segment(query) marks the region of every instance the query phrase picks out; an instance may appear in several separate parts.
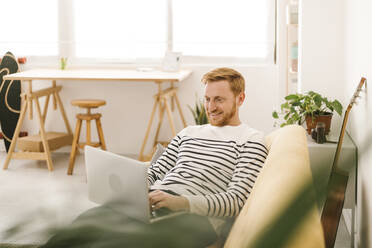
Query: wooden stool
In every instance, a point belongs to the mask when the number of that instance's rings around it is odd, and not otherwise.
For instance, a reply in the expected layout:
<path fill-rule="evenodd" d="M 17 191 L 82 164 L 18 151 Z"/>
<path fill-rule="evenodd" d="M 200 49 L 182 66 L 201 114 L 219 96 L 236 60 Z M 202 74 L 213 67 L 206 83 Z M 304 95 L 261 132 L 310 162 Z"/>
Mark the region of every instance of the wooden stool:
<path fill-rule="evenodd" d="M 106 101 L 102 100 L 92 99 L 81 99 L 77 100 L 70 101 L 73 106 L 77 106 L 81 108 L 87 108 L 87 114 L 76 114 L 77 122 L 71 150 L 69 165 L 68 171 L 67 175 L 72 175 L 76 154 L 78 148 L 84 148 L 85 145 L 96 147 L 101 147 L 104 151 L 106 148 L 100 119 L 102 115 L 98 113 L 91 114 L 91 108 L 98 108 L 98 107 L 106 104 Z M 90 123 L 91 119 L 96 121 L 97 130 L 100 142 L 96 143 L 91 143 L 91 128 Z M 86 143 L 79 143 L 79 139 L 82 122 L 84 119 L 87 124 L 87 128 Z"/>

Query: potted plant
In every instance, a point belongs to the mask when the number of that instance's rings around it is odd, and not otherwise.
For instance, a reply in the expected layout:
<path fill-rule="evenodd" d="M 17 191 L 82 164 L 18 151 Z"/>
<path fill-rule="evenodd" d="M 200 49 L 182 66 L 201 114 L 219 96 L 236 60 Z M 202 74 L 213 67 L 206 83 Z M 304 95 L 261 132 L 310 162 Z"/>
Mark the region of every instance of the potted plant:
<path fill-rule="evenodd" d="M 193 115 L 196 125 L 199 125 L 208 124 L 208 120 L 207 115 L 205 110 L 203 101 L 201 100 L 196 100 L 195 105 L 195 106 L 193 109 L 192 107 L 188 105 L 189 108 Z"/>
<path fill-rule="evenodd" d="M 306 120 L 308 134 L 310 134 L 312 129 L 315 128 L 318 122 L 325 122 L 325 134 L 328 134 L 330 130 L 331 120 L 334 111 L 341 116 L 343 107 L 339 101 L 335 100 L 331 101 L 317 93 L 313 91 L 310 91 L 302 95 L 301 93 L 291 94 L 285 97 L 285 102 L 281 106 L 281 112 L 284 116 L 284 122 L 280 126 L 282 127 L 286 125 L 292 124 L 296 124 L 302 125 Z M 272 114 L 273 118 L 279 119 L 279 114 L 276 110 Z"/>

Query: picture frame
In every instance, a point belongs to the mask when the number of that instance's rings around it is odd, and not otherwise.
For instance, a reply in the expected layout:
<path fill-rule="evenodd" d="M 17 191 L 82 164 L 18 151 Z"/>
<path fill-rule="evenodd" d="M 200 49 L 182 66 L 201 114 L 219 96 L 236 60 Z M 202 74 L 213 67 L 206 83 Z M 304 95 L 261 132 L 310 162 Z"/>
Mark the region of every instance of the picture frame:
<path fill-rule="evenodd" d="M 167 53 L 166 51 L 165 58 L 164 56 L 162 67 L 163 71 L 167 71 L 172 72 L 179 71 L 180 69 L 182 53 L 178 52 L 172 52 L 168 51 Z"/>

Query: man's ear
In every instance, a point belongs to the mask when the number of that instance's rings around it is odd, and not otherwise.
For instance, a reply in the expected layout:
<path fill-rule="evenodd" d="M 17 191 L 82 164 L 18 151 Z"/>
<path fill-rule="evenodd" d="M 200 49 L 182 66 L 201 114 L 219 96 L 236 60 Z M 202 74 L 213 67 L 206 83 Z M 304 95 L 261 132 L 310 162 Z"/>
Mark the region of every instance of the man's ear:
<path fill-rule="evenodd" d="M 245 94 L 246 93 L 242 92 L 237 96 L 236 101 L 237 99 L 237 105 L 240 106 L 242 105 L 245 99 Z"/>

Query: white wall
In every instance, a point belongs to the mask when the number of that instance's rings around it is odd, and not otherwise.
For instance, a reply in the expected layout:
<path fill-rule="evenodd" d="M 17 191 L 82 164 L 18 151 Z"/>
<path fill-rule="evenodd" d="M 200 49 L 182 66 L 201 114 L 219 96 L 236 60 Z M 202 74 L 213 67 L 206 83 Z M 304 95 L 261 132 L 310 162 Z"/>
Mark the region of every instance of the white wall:
<path fill-rule="evenodd" d="M 344 48 L 345 30 L 344 26 L 345 8 L 343 0 L 302 0 L 300 3 L 301 7 L 300 20 L 299 64 L 300 78 L 302 92 L 315 91 L 325 95 L 331 100 L 337 99 L 346 104 L 344 93 L 345 83 L 345 69 L 346 69 Z M 332 123 L 331 134 L 338 135 L 341 118 L 335 113 Z"/>
<path fill-rule="evenodd" d="M 75 116 L 80 110 L 70 105 L 70 100 L 81 98 L 98 98 L 107 100 L 107 105 L 98 109 L 103 115 L 102 123 L 108 150 L 118 153 L 133 154 L 138 154 L 144 137 L 154 101 L 153 96 L 157 91 L 157 84 L 145 82 L 110 82 L 86 81 L 82 82 L 74 81 L 57 82 L 64 87 L 60 94 L 63 101 L 68 118 L 73 129 L 76 121 Z M 273 121 L 271 114 L 277 99 L 277 66 L 271 65 L 269 66 L 248 66 L 233 67 L 242 73 L 246 80 L 246 101 L 240 109 L 241 120 L 251 126 L 267 133 L 273 129 Z M 200 81 L 204 73 L 216 67 L 206 67 L 198 66 L 190 68 L 194 71 L 191 76 L 180 84 L 178 94 L 186 120 L 189 125 L 194 124 L 191 112 L 186 105 L 194 105 L 196 92 L 201 99 L 203 95 L 203 86 Z M 52 111 L 50 106 L 46 123 L 46 129 L 50 131 L 65 131 L 64 124 L 59 113 Z M 161 140 L 171 139 L 171 132 L 165 117 L 161 131 Z M 37 132 L 37 120 L 31 121 L 27 119 L 23 130 L 27 130 L 32 134 Z M 181 131 L 182 127 L 178 112 L 174 113 L 177 131 Z M 39 81 L 34 83 L 33 89 L 44 87 L 51 83 Z M 156 126 L 153 124 L 152 132 L 148 142 L 147 151 L 149 151 Z M 85 126 L 83 126 L 81 139 L 85 140 Z M 61 152 L 69 152 L 68 148 L 61 148 Z M 93 126 L 93 137 L 98 137 L 95 133 L 95 126 Z M 24 85 L 25 90 L 28 85 Z"/>
<path fill-rule="evenodd" d="M 301 60 L 300 67 L 303 91 L 316 90 L 329 96 L 333 96 L 341 100 L 346 107 L 362 75 L 367 78 L 372 75 L 372 34 L 370 30 L 372 4 L 371 0 L 302 0 L 302 15 L 300 56 Z M 357 195 L 357 224 L 356 247 L 372 247 L 372 232 L 371 228 L 372 218 L 372 184 L 370 179 L 372 174 L 372 148 L 371 144 L 372 136 L 372 119 L 370 115 L 372 111 L 372 102 L 367 99 L 371 97 L 368 91 L 363 93 L 359 104 L 352 108 L 348 124 L 348 130 L 356 144 L 358 148 L 358 172 Z"/>
<path fill-rule="evenodd" d="M 359 239 L 359 247 L 372 247 L 372 184 L 371 180 L 372 172 L 372 120 L 371 116 L 372 110 L 371 94 L 367 81 L 367 90 L 361 93 L 361 98 L 358 100 L 359 104 L 353 107 L 351 112 L 349 129 L 352 136 L 358 147 L 358 193 L 357 197 L 358 201 Z M 345 0 L 347 12 L 345 20 L 346 40 L 346 60 L 347 64 L 346 75 L 347 85 L 346 92 L 349 94 L 354 91 L 361 77 L 363 76 L 370 80 L 372 79 L 372 34 L 370 30 L 370 25 L 372 22 L 371 10 L 372 12 L 372 2 L 369 0 Z"/>

